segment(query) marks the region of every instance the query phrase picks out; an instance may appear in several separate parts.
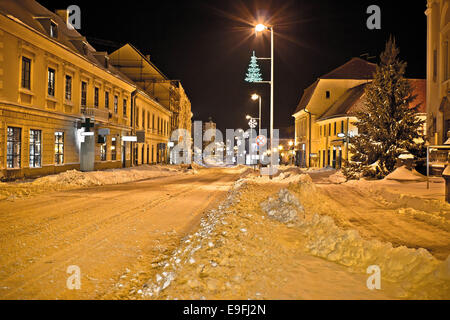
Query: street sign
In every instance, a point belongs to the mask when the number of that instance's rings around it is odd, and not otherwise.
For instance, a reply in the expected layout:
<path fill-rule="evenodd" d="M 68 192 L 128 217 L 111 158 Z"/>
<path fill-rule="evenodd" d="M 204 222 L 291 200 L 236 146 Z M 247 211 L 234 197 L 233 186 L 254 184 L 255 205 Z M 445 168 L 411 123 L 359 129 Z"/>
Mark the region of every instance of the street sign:
<path fill-rule="evenodd" d="M 254 129 L 254 127 L 255 129 L 257 125 L 257 121 L 255 119 L 251 119 L 248 124 L 250 128 Z"/>
<path fill-rule="evenodd" d="M 257 137 L 256 140 L 257 145 L 261 147 L 265 145 L 266 145 L 267 141 L 267 138 L 263 135 L 261 135 Z"/>

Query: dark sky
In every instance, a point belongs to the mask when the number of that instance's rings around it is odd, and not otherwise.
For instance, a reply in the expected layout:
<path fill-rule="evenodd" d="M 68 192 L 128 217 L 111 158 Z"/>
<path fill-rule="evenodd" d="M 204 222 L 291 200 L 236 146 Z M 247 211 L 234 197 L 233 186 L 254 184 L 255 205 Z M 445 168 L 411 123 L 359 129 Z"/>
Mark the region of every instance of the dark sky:
<path fill-rule="evenodd" d="M 252 50 L 256 50 L 258 56 L 270 56 L 270 39 L 266 36 L 255 36 L 251 29 L 255 21 L 273 24 L 275 31 L 275 128 L 293 125 L 292 114 L 305 88 L 319 77 L 346 62 L 351 58 L 366 53 L 377 57 L 372 62 L 378 62 L 378 58 L 390 34 L 394 35 L 400 48 L 401 59 L 408 62 L 407 77 L 425 78 L 426 64 L 426 0 L 397 0 L 383 1 L 369 0 L 278 0 L 270 1 L 217 0 L 153 1 L 131 0 L 115 5 L 113 1 L 39 0 L 41 4 L 51 10 L 74 4 L 80 5 L 82 15 L 82 28 L 80 32 L 86 37 L 112 41 L 109 46 L 90 40 L 91 44 L 98 50 L 114 51 L 115 47 L 130 42 L 145 54 L 150 54 L 152 60 L 169 78 L 181 80 L 190 98 L 195 119 L 206 121 L 211 116 L 220 129 L 246 127 L 245 114 L 257 115 L 257 104 L 250 99 L 251 92 L 259 92 L 263 98 L 263 127 L 269 127 L 269 85 L 259 84 L 246 84 L 244 80 Z M 366 28 L 367 7 L 373 4 L 380 5 L 382 14 L 382 29 L 374 31 Z M 265 79 L 269 79 L 269 62 L 260 61 Z"/>

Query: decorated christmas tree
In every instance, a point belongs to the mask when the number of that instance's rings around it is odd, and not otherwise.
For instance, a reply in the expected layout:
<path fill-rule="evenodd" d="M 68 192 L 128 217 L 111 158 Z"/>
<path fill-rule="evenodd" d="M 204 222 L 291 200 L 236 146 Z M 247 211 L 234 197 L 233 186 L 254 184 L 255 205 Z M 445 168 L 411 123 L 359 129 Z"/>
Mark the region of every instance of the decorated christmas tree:
<path fill-rule="evenodd" d="M 350 140 L 351 162 L 347 163 L 343 171 L 347 178 L 351 179 L 363 176 L 370 177 L 383 178 L 394 170 L 399 156 L 403 154 L 411 154 L 416 157 L 423 151 L 423 138 L 419 130 L 423 123 L 416 115 L 419 105 L 412 105 L 416 97 L 413 93 L 413 89 L 409 81 L 404 78 L 406 63 L 399 60 L 398 56 L 399 52 L 394 39 L 390 38 L 386 45 L 386 49 L 380 56 L 381 60 L 376 69 L 373 81 L 366 86 L 364 108 L 356 114 L 358 121 L 356 125 L 358 129 L 358 135 Z"/>
<path fill-rule="evenodd" d="M 257 58 L 255 55 L 255 51 L 253 51 L 253 54 L 251 58 L 250 64 L 248 69 L 248 73 L 246 75 L 245 81 L 252 83 L 262 81 L 262 76 L 260 72 L 260 69 L 257 62 Z"/>

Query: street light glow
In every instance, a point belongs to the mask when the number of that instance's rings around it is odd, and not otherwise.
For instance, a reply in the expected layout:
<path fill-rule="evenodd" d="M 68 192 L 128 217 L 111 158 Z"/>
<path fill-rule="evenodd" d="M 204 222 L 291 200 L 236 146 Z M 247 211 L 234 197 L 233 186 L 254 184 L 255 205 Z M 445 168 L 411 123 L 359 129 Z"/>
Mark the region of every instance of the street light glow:
<path fill-rule="evenodd" d="M 251 96 L 252 100 L 256 100 L 255 101 L 259 99 L 259 95 L 255 93 L 256 94 L 254 94 Z"/>
<path fill-rule="evenodd" d="M 250 120 L 251 118 L 250 114 L 249 116 L 248 114 L 246 117 L 247 120 Z"/>
<path fill-rule="evenodd" d="M 267 29 L 267 27 L 266 26 L 262 24 L 259 24 L 255 26 L 255 31 L 257 32 L 261 32 Z"/>

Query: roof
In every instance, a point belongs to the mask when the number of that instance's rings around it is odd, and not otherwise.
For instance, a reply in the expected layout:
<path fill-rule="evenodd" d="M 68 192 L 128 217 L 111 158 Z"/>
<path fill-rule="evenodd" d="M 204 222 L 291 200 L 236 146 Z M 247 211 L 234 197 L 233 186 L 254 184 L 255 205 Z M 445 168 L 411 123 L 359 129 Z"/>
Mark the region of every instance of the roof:
<path fill-rule="evenodd" d="M 306 108 L 309 103 L 316 88 L 319 82 L 319 80 L 318 80 L 315 82 L 310 86 L 306 89 L 305 89 L 301 99 L 294 113 L 294 114 L 297 113 Z"/>
<path fill-rule="evenodd" d="M 97 67 L 109 72 L 121 79 L 132 84 L 130 79 L 110 65 L 107 67 L 94 55 L 99 54 L 86 40 L 77 30 L 68 28 L 66 22 L 57 14 L 49 10 L 33 0 L 23 0 L 19 1 L 15 0 L 0 0 L 0 13 L 14 20 L 27 26 L 45 37 L 50 41 L 55 41 L 73 53 L 82 56 Z M 56 38 L 51 38 L 38 18 L 49 18 L 57 24 L 58 28 L 58 34 Z M 86 44 L 86 50 L 83 50 L 75 45 L 75 41 L 81 41 Z"/>
<path fill-rule="evenodd" d="M 304 90 L 304 93 L 294 113 L 297 113 L 306 108 L 309 103 L 320 80 L 323 79 L 330 80 L 328 79 L 343 80 L 366 80 L 373 79 L 373 75 L 376 70 L 377 65 L 369 62 L 360 58 L 354 57 L 346 63 L 330 72 L 320 77 L 310 86 Z"/>
<path fill-rule="evenodd" d="M 343 65 L 335 69 L 327 74 L 320 77 L 320 79 L 342 79 L 363 80 L 372 79 L 373 75 L 376 70 L 377 65 L 369 62 L 360 58 L 355 57 Z"/>
<path fill-rule="evenodd" d="M 348 90 L 334 103 L 331 106 L 317 121 L 322 121 L 331 118 L 352 114 L 363 107 L 363 99 L 364 91 L 368 83 L 364 83 Z"/>
<path fill-rule="evenodd" d="M 330 107 L 317 121 L 323 121 L 329 119 L 346 116 L 355 116 L 357 111 L 364 110 L 365 89 L 368 83 L 365 83 L 349 89 L 334 103 Z M 413 107 L 419 104 L 419 107 L 417 113 L 426 113 L 426 79 L 408 79 L 410 82 L 413 89 L 412 94 L 416 96 L 415 100 L 412 102 L 410 107 Z"/>

